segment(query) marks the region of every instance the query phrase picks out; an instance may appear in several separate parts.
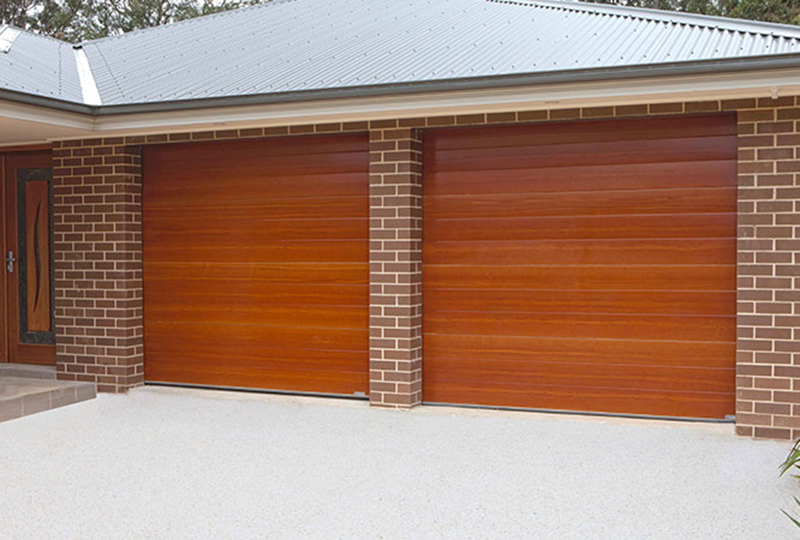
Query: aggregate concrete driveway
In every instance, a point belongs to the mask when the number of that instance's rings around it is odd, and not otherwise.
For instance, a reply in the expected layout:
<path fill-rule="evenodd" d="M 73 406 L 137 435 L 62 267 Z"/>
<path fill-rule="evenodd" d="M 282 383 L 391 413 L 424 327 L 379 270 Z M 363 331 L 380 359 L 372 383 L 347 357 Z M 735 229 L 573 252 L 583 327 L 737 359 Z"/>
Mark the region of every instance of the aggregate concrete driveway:
<path fill-rule="evenodd" d="M 788 451 L 788 444 L 735 438 L 731 426 L 653 422 L 426 407 L 411 412 L 371 410 L 361 402 L 149 387 L 121 396 L 101 395 L 99 399 L 0 424 L 0 538 L 403 538 L 416 539 L 438 538 L 781 539 L 796 537 L 796 532 L 780 512 L 800 489 L 793 479 L 778 479 L 777 467 Z"/>

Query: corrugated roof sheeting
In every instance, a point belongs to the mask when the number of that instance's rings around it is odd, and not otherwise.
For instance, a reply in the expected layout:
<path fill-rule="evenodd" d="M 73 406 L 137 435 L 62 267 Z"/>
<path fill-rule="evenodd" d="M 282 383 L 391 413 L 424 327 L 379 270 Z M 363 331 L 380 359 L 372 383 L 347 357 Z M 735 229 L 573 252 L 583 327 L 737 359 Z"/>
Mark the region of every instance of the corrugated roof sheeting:
<path fill-rule="evenodd" d="M 726 29 L 712 20 L 713 25 L 688 24 L 682 19 L 631 16 L 629 10 L 613 14 L 613 9 L 569 9 L 554 3 L 471 0 L 279 0 L 258 6 L 85 44 L 104 105 L 128 104 L 451 79 L 716 59 L 800 52 L 800 32 L 787 36 Z"/>
<path fill-rule="evenodd" d="M 13 91 L 67 101 L 82 102 L 82 96 L 72 45 L 53 39 L 22 31 L 17 36 L 8 52 L 0 53 L 0 88 Z"/>
<path fill-rule="evenodd" d="M 124 105 L 405 83 L 674 63 L 800 53 L 800 29 L 680 14 L 547 0 L 275 0 L 260 5 L 83 44 L 103 105 Z M 50 43 L 47 55 L 36 53 L 32 44 L 20 48 L 26 63 L 18 63 L 16 69 L 30 71 L 16 83 L 35 93 L 53 95 L 53 78 L 60 69 L 59 90 L 64 99 L 81 99 L 74 58 L 61 55 L 61 47 Z M 64 62 L 57 70 L 53 58 Z"/>

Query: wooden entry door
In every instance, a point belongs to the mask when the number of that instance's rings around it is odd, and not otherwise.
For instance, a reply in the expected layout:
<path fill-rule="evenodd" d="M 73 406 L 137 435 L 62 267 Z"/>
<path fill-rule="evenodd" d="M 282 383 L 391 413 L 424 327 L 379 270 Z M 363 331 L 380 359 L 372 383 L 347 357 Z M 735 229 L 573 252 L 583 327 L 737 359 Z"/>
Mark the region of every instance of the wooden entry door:
<path fill-rule="evenodd" d="M 0 320 L 3 342 L 0 352 L 0 361 L 49 365 L 55 365 L 55 333 L 53 303 L 52 160 L 50 151 L 0 154 L 2 181 L 2 206 L 4 210 L 2 222 L 2 286 L 0 290 L 1 309 Z"/>

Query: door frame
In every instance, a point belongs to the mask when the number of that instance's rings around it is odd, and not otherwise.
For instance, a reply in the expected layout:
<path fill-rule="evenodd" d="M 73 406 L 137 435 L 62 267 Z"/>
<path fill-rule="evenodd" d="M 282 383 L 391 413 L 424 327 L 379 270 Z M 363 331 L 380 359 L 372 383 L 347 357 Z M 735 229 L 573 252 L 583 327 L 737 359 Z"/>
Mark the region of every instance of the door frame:
<path fill-rule="evenodd" d="M 8 177 L 9 158 L 18 156 L 42 154 L 46 152 L 52 152 L 52 144 L 31 145 L 0 147 L 0 208 L 2 212 L 0 216 L 0 243 L 2 259 L 2 269 L 0 283 L 0 336 L 2 336 L 2 345 L 0 345 L 0 362 L 21 361 L 12 354 L 12 349 L 17 351 L 19 346 L 19 337 L 15 332 L 19 319 L 18 305 L 16 314 L 9 313 L 10 298 L 13 292 L 9 285 L 10 280 L 6 268 L 6 257 L 9 247 L 9 234 L 17 229 L 16 222 L 10 225 L 9 220 L 12 215 L 16 219 L 18 215 L 17 196 L 11 196 L 12 192 L 16 194 L 16 180 Z M 55 365 L 55 346 L 25 345 L 26 355 L 25 363 L 48 365 Z M 54 264 L 53 255 L 51 252 L 50 265 Z M 19 290 L 15 295 L 19 303 Z M 19 260 L 19 248 L 15 253 Z"/>
<path fill-rule="evenodd" d="M 0 220 L 0 253 L 2 260 L 2 266 L 0 284 L 0 337 L 2 337 L 2 343 L 0 346 L 0 362 L 4 363 L 9 362 L 10 332 L 8 326 L 7 308 L 8 304 L 8 298 L 6 266 L 7 243 L 6 224 L 9 212 L 6 203 L 6 170 L 7 154 L 4 152 L 0 154 L 0 211 L 2 211 L 2 216 Z"/>

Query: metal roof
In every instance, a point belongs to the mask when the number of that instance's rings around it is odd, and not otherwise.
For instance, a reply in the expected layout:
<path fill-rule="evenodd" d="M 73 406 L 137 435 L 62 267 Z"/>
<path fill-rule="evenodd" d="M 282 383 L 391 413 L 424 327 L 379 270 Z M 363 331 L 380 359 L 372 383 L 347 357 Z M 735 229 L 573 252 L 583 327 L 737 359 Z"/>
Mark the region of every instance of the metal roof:
<path fill-rule="evenodd" d="M 266 95 L 486 78 L 532 74 L 550 74 L 643 66 L 648 68 L 696 62 L 750 58 L 775 58 L 800 52 L 800 29 L 795 27 L 648 10 L 554 0 L 276 0 L 258 5 L 81 44 L 103 107 Z M 0 87 L 84 104 L 75 56 L 69 45 L 24 33 L 7 54 L 0 53 Z"/>
<path fill-rule="evenodd" d="M 72 46 L 65 42 L 5 26 L 0 25 L 0 38 L 12 32 L 16 34 L 12 40 L 5 41 L 6 46 L 0 50 L 0 88 L 12 91 L 66 101 L 82 102 L 82 94 Z"/>

